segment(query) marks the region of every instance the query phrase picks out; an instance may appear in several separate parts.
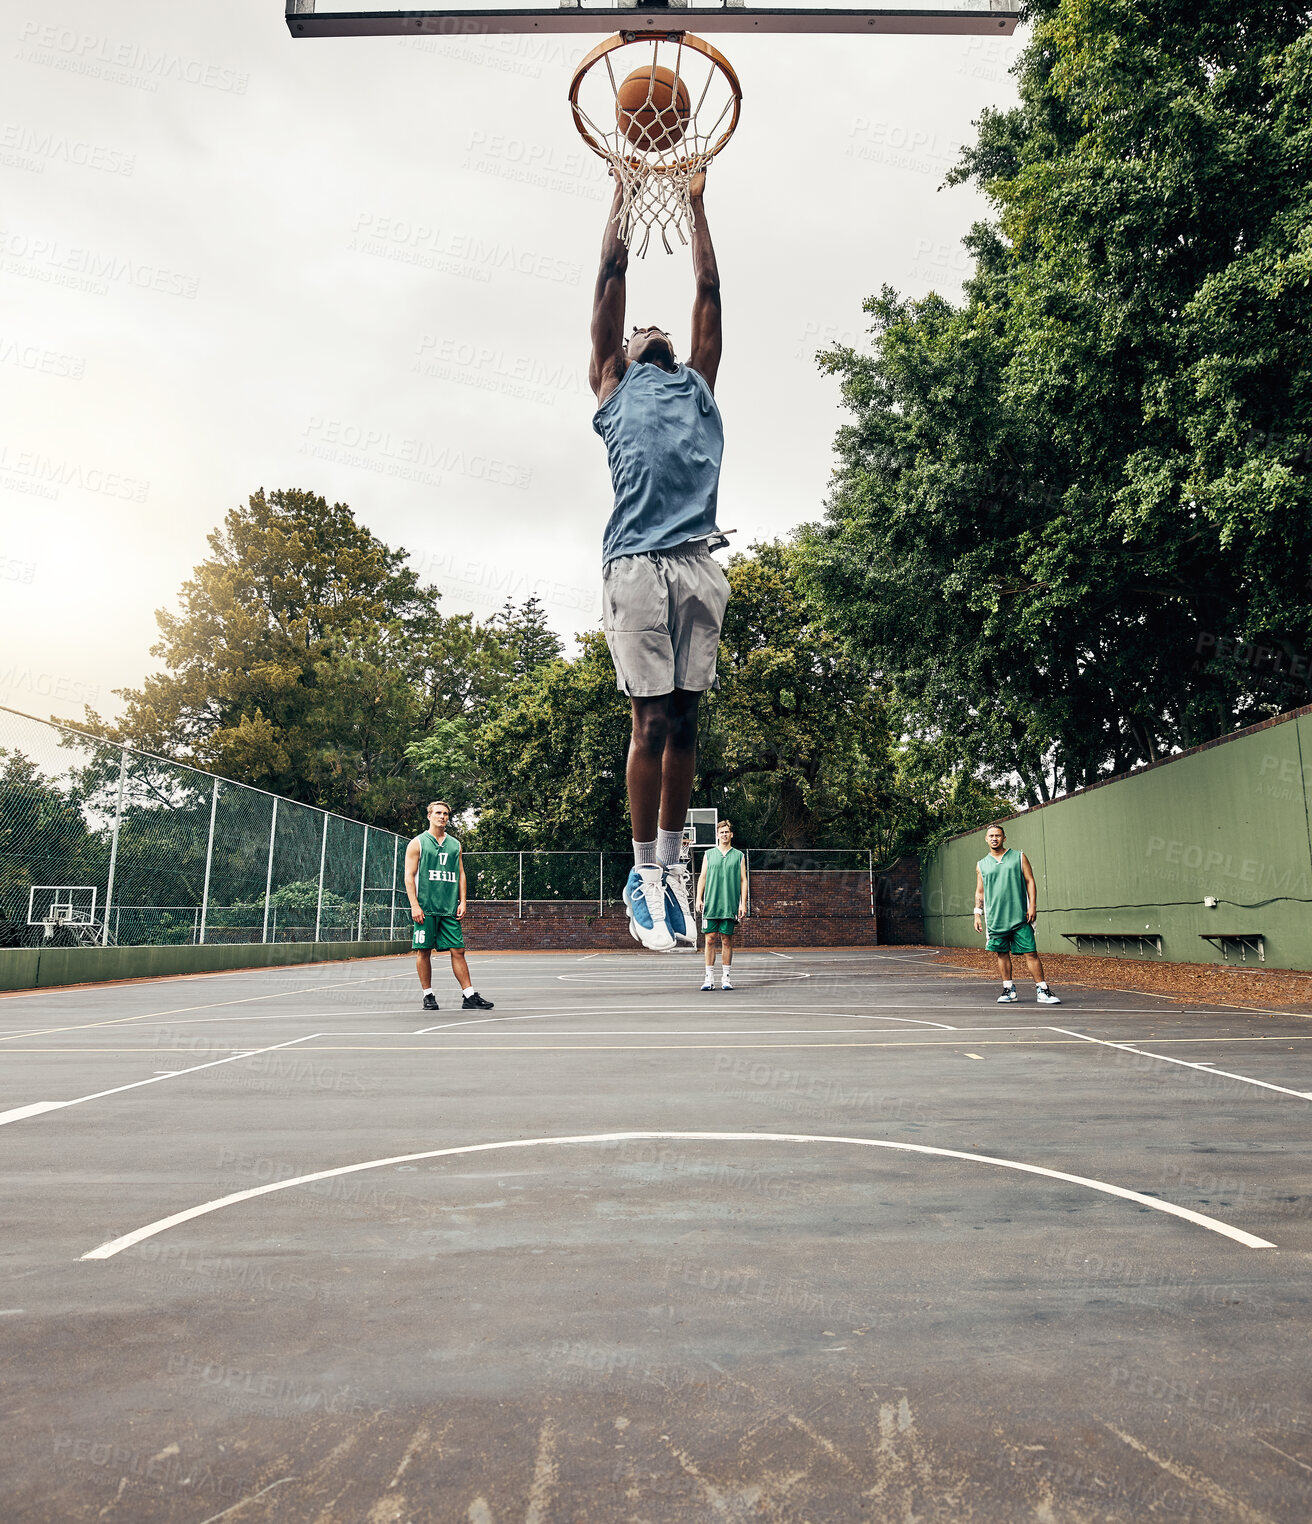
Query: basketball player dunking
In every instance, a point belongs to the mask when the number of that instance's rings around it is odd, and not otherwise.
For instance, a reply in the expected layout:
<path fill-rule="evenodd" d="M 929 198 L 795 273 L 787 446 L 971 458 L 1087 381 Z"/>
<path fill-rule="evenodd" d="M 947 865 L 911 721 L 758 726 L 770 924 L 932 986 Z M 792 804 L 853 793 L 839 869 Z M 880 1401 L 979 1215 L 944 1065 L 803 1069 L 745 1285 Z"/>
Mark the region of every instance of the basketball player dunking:
<path fill-rule="evenodd" d="M 622 196 L 618 182 L 606 229 L 594 299 L 590 379 L 598 404 L 593 426 L 606 444 L 616 498 L 603 535 L 603 625 L 620 689 L 632 700 L 632 731 L 627 758 L 627 783 L 635 862 L 624 891 L 632 936 L 650 950 L 668 951 L 679 941 L 696 945 L 687 869 L 680 861 L 682 833 L 694 783 L 698 704 L 702 692 L 717 686 L 716 659 L 729 586 L 710 549 L 719 545 L 716 511 L 724 432 L 713 392 L 722 346 L 720 285 L 703 203 L 705 174 L 690 183 L 695 290 L 688 360 L 679 362 L 669 335 L 658 327 L 637 328 L 624 340 L 628 254 L 616 224 Z"/>

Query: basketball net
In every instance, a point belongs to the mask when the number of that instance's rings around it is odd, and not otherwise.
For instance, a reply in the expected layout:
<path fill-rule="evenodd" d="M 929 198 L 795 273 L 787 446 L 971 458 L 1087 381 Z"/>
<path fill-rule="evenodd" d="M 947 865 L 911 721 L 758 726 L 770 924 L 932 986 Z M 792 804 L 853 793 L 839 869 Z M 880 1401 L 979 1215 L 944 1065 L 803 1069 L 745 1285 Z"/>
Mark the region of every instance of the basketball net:
<path fill-rule="evenodd" d="M 685 246 L 693 224 L 690 185 L 727 143 L 737 124 L 742 97 L 738 80 L 727 60 L 703 40 L 683 32 L 654 37 L 629 33 L 610 38 L 582 60 L 571 84 L 570 99 L 577 128 L 590 148 L 607 161 L 622 191 L 616 222 L 622 242 L 643 257 L 655 230 L 667 252 L 673 252 L 669 235 L 672 231 Z M 687 91 L 688 120 L 681 132 L 671 125 L 682 119 L 682 109 L 656 110 L 651 96 L 657 67 L 667 68 L 675 78 L 675 94 Z M 650 63 L 653 79 L 644 105 L 628 105 L 626 133 L 618 100 L 620 84 L 633 68 Z M 648 128 L 633 121 L 641 113 L 654 117 Z"/>

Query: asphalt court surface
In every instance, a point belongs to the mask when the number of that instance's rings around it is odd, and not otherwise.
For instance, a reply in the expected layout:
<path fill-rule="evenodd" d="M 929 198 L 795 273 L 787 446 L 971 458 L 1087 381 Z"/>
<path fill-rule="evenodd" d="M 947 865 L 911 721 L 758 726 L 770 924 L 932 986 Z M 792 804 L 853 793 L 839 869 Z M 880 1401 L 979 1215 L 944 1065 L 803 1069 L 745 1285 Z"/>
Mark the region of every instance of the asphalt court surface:
<path fill-rule="evenodd" d="M 1312 1516 L 1312 1391 L 1306 1351 L 1312 1274 L 1312 1016 L 1187 1005 L 1129 991 L 1063 988 L 1063 1006 L 996 1005 L 997 985 L 917 949 L 740 954 L 733 992 L 702 993 L 695 955 L 470 955 L 492 1013 L 465 1012 L 444 969 L 437 1013 L 422 1012 L 409 958 L 27 993 L 0 1000 L 0 1146 L 8 1200 L 0 1295 L 6 1447 L 4 1518 L 248 1524 L 654 1520 L 1305 1520 Z"/>

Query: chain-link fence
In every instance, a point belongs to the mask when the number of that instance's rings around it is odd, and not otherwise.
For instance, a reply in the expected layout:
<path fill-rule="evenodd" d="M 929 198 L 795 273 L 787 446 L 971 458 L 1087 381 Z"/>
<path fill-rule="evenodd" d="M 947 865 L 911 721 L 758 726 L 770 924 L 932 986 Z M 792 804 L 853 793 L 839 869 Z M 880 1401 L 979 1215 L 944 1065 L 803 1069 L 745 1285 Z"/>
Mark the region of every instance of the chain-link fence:
<path fill-rule="evenodd" d="M 472 851 L 465 857 L 470 899 L 518 904 L 521 916 L 525 905 L 548 903 L 590 905 L 600 912 L 621 902 L 623 888 L 633 866 L 632 852 L 604 851 Z M 868 893 L 871 916 L 874 912 L 875 867 L 872 853 L 866 849 L 776 849 L 744 848 L 749 874 L 749 904 L 751 876 L 757 873 L 796 874 L 826 874 L 829 885 Z M 707 849 L 698 845 L 692 850 L 690 868 L 695 882 Z"/>
<path fill-rule="evenodd" d="M 0 708 L 0 945 L 114 945 L 386 940 L 405 934 L 409 920 L 403 880 L 405 840 L 394 834 L 122 746 L 97 741 L 79 731 Z"/>
<path fill-rule="evenodd" d="M 357 822 L 0 706 L 0 946 L 190 944 L 387 940 L 408 936 L 410 917 L 404 882 L 405 837 Z M 549 904 L 588 906 L 600 913 L 620 902 L 633 857 L 619 851 L 470 851 L 465 858 L 469 900 L 526 906 Z M 874 914 L 874 870 L 869 851 L 784 850 L 747 849 L 749 873 L 825 873 L 830 886 L 868 884 Z M 707 850 L 699 845 L 691 856 L 694 877 Z"/>

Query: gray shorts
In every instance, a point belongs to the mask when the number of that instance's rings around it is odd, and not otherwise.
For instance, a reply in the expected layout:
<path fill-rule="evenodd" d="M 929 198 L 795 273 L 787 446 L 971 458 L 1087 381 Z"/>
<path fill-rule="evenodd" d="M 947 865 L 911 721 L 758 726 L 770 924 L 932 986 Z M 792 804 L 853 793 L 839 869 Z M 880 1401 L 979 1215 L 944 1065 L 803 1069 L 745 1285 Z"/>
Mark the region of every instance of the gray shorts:
<path fill-rule="evenodd" d="M 728 579 L 705 545 L 699 542 L 665 551 L 624 556 L 608 562 L 603 571 L 603 628 L 616 671 L 617 685 L 624 694 L 636 698 L 663 696 L 677 689 L 699 693 L 718 686 L 716 666 L 721 627 L 729 595 Z"/>

